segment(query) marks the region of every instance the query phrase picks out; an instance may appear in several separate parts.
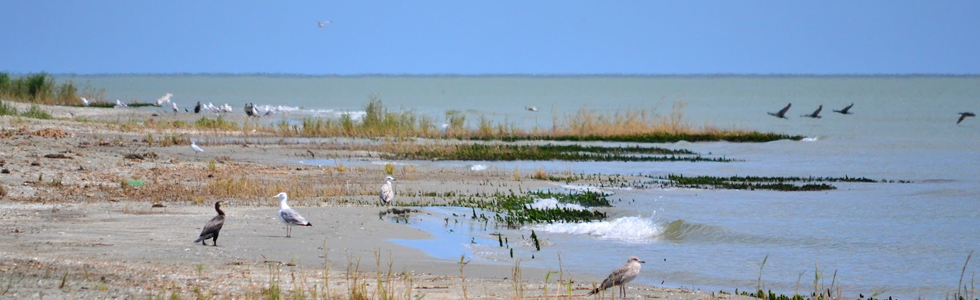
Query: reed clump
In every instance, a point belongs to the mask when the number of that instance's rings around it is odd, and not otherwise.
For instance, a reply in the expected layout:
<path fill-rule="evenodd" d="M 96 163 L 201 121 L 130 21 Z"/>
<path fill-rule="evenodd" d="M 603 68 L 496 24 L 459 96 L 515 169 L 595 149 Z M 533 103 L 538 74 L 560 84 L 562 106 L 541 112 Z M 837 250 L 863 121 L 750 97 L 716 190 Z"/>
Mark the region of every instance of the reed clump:
<path fill-rule="evenodd" d="M 5 72 L 0 72 L 0 97 L 7 98 L 17 101 L 51 105 L 81 105 L 82 102 L 78 93 L 78 89 L 72 80 L 59 85 L 54 78 L 45 73 L 30 74 L 18 77 L 13 77 L 9 74 Z"/>

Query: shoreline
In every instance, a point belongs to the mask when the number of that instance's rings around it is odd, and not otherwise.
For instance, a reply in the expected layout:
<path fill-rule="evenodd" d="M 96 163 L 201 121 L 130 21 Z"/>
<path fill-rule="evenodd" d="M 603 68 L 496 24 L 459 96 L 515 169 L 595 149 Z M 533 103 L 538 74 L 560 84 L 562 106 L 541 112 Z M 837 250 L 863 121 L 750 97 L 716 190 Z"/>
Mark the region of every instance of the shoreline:
<path fill-rule="evenodd" d="M 116 131 L 100 123 L 1 117 L 2 129 L 13 133 L 0 141 L 5 149 L 0 156 L 10 173 L 0 176 L 6 193 L 0 203 L 1 254 L 0 268 L 9 287 L 5 294 L 20 297 L 88 298 L 115 295 L 146 296 L 179 293 L 185 296 L 196 290 L 218 298 L 253 297 L 268 291 L 280 279 L 282 295 L 323 294 L 323 287 L 329 287 L 333 296 L 352 297 L 363 290 L 377 296 L 377 283 L 390 279 L 389 289 L 405 298 L 454 299 L 538 298 L 544 296 L 583 297 L 599 279 L 586 274 L 561 273 L 545 278 L 560 265 L 547 270 L 521 267 L 515 274 L 514 265 L 467 263 L 460 272 L 460 263 L 434 258 L 420 250 L 392 243 L 391 238 L 423 240 L 429 237 L 426 232 L 382 218 L 374 194 L 384 168 L 371 153 L 316 149 L 314 145 L 279 144 L 276 137 L 255 137 L 263 143 L 214 145 L 203 143 L 206 153 L 196 154 L 182 146 L 146 146 L 141 140 L 145 133 Z M 494 190 L 480 184 L 487 181 L 527 190 L 547 184 L 531 180 L 514 182 L 511 170 L 489 170 L 481 172 L 425 166 L 417 167 L 396 166 L 401 203 L 447 201 L 436 197 L 417 196 L 422 190 Z M 291 191 L 290 204 L 315 225 L 307 228 L 295 228 L 292 239 L 285 239 L 282 225 L 275 219 L 276 203 L 262 190 L 247 199 L 195 196 L 192 191 L 249 176 L 280 182 L 312 179 L 310 190 Z M 83 117 L 98 120 L 147 120 L 154 111 L 42 106 L 56 118 Z M 211 205 L 215 200 L 231 200 L 224 208 L 229 218 L 216 247 L 192 243 L 203 224 L 215 214 Z M 743 298 L 729 295 L 714 295 L 680 289 L 628 284 L 629 296 L 666 299 Z M 368 164 L 317 166 L 296 163 L 312 148 L 322 157 L 344 157 Z M 120 180 L 140 179 L 146 186 L 120 186 Z M 123 158 L 132 153 L 154 154 L 152 158 L 137 160 Z M 198 119 L 199 115 L 181 113 L 177 118 Z M 37 133 L 50 129 L 62 133 L 49 136 Z M 225 136 L 219 132 L 206 132 L 204 138 Z M 601 274 L 619 266 L 598 266 Z M 46 158 L 60 152 L 69 159 Z M 194 131 L 175 133 L 195 137 Z M 328 186 L 325 192 L 311 186 Z M 19 109 L 29 104 L 11 103 Z M 362 280 L 352 282 L 352 273 Z M 233 113 L 231 118 L 247 118 Z M 165 208 L 151 207 L 160 202 Z M 355 266 L 359 272 L 347 272 Z M 286 283 L 285 278 L 299 278 Z"/>

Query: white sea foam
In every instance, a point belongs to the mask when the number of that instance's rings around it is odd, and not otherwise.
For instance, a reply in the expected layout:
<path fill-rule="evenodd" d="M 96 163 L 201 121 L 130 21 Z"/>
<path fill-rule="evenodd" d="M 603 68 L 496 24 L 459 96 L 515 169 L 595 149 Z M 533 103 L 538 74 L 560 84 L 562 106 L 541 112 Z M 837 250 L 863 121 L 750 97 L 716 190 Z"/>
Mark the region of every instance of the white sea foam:
<path fill-rule="evenodd" d="M 637 217 L 623 217 L 608 221 L 604 221 L 584 223 L 560 223 L 536 225 L 530 227 L 541 232 L 572 234 L 596 236 L 595 237 L 606 239 L 633 241 L 645 240 L 653 238 L 660 234 L 662 230 L 661 226 L 656 225 L 652 219 Z"/>
<path fill-rule="evenodd" d="M 591 186 L 580 185 L 562 184 L 563 185 L 558 185 L 562 188 L 578 191 L 585 192 L 601 193 L 607 195 L 612 195 L 613 193 L 612 192 L 604 191 L 597 187 Z"/>
<path fill-rule="evenodd" d="M 578 204 L 560 203 L 557 199 L 553 198 L 547 198 L 543 199 L 536 199 L 531 205 L 532 208 L 537 209 L 545 209 L 560 208 L 574 210 L 585 210 L 586 208 Z"/>
<path fill-rule="evenodd" d="M 475 165 L 470 165 L 469 168 L 472 171 L 482 171 L 487 169 L 488 168 L 486 165 L 474 164 Z"/>

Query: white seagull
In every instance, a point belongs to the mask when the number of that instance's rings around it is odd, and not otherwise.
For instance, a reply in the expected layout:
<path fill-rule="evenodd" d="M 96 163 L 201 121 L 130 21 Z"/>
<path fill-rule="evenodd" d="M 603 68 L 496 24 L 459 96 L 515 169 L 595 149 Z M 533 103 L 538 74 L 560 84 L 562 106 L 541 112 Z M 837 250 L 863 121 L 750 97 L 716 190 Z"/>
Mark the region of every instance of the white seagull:
<path fill-rule="evenodd" d="M 331 21 L 328 20 L 324 21 L 320 22 L 322 21 L 317 20 L 318 27 L 323 28 L 321 27 L 325 27 L 325 25 L 331 24 Z"/>
<path fill-rule="evenodd" d="M 396 181 L 396 179 L 390 176 L 385 177 L 386 182 L 382 185 L 379 194 L 380 199 L 383 205 L 387 205 L 394 199 L 395 195 L 393 188 L 392 181 Z"/>
<path fill-rule="evenodd" d="M 621 297 L 625 297 L 626 293 L 625 284 L 636 278 L 641 270 L 641 263 L 646 263 L 635 256 L 631 256 L 628 260 L 626 264 L 616 269 L 603 281 L 599 287 L 591 291 L 588 295 L 592 295 L 613 286 L 620 286 Z"/>
<path fill-rule="evenodd" d="M 201 152 L 201 153 L 205 152 L 202 148 L 197 145 L 196 144 L 196 143 L 192 141 L 191 145 L 190 145 L 192 149 L 196 152 Z"/>
<path fill-rule="evenodd" d="M 176 103 L 174 102 L 172 102 L 172 108 L 174 113 L 177 113 L 178 111 L 178 107 Z"/>
<path fill-rule="evenodd" d="M 83 102 L 83 106 L 89 106 L 90 102 L 85 97 L 81 97 L 81 101 Z"/>
<path fill-rule="evenodd" d="M 156 100 L 156 102 L 158 106 L 162 106 L 163 103 L 167 103 L 171 101 L 170 98 L 174 95 L 170 93 L 168 93 Z"/>
<path fill-rule="evenodd" d="M 280 219 L 286 226 L 287 232 L 286 237 L 291 237 L 291 226 L 313 226 L 309 222 L 304 219 L 299 213 L 289 207 L 287 203 L 288 195 L 284 192 L 282 192 L 278 194 L 273 198 L 280 200 L 280 204 L 279 215 Z"/>
<path fill-rule="evenodd" d="M 122 102 L 118 99 L 116 99 L 116 103 L 115 107 L 118 108 L 128 107 L 128 105 Z"/>

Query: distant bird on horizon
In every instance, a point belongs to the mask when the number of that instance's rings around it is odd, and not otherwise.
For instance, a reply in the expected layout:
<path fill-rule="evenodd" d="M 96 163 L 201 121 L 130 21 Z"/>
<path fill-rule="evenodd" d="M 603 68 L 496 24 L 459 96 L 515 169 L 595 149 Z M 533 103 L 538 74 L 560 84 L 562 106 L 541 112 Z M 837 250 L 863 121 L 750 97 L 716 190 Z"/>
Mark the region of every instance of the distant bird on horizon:
<path fill-rule="evenodd" d="M 83 106 L 89 106 L 90 104 L 89 99 L 88 101 L 85 97 L 81 97 L 81 101 L 83 102 Z"/>
<path fill-rule="evenodd" d="M 817 109 L 811 114 L 800 115 L 802 116 L 801 117 L 817 118 L 821 118 L 821 116 L 819 116 L 819 112 L 820 113 L 822 109 L 822 105 L 819 105 Z"/>
<path fill-rule="evenodd" d="M 118 99 L 116 99 L 116 103 L 115 107 L 118 108 L 123 108 L 128 107 L 128 105 L 122 102 Z"/>
<path fill-rule="evenodd" d="M 395 195 L 392 182 L 397 180 L 391 176 L 385 177 L 385 183 L 381 187 L 379 194 L 380 199 L 383 205 L 387 205 L 394 199 Z"/>
<path fill-rule="evenodd" d="M 529 111 L 534 112 L 538 111 L 538 108 L 535 106 L 526 106 L 525 109 Z"/>
<path fill-rule="evenodd" d="M 202 106 L 200 101 L 198 101 L 197 104 L 194 109 L 194 113 L 200 113 Z"/>
<path fill-rule="evenodd" d="M 318 27 L 323 28 L 321 27 L 325 27 L 325 25 L 331 24 L 331 21 L 326 20 L 321 22 L 322 21 L 317 20 Z"/>
<path fill-rule="evenodd" d="M 848 111 L 853 107 L 851 106 L 855 105 L 853 103 L 840 110 L 832 110 L 835 112 L 847 115 L 848 114 L 853 114 Z"/>
<path fill-rule="evenodd" d="M 201 152 L 201 153 L 205 152 L 202 148 L 197 145 L 196 144 L 193 140 L 190 146 L 196 152 Z"/>
<path fill-rule="evenodd" d="M 166 93 L 165 95 L 160 98 L 158 98 L 156 102 L 157 104 L 157 106 L 162 106 L 163 103 L 167 103 L 171 101 L 170 98 L 174 95 L 170 93 Z"/>
<path fill-rule="evenodd" d="M 788 110 L 791 106 L 791 103 L 788 104 L 788 105 L 776 113 L 768 112 L 768 114 L 779 118 L 788 119 L 785 115 Z"/>
<path fill-rule="evenodd" d="M 219 235 L 219 233 L 225 221 L 225 213 L 221 209 L 221 205 L 227 203 L 224 201 L 218 201 L 213 205 L 218 215 L 212 218 L 203 228 L 198 238 L 195 242 L 200 242 L 206 246 L 206 239 L 212 239 L 213 243 L 213 246 L 217 246 L 216 241 Z"/>
<path fill-rule="evenodd" d="M 626 264 L 616 269 L 603 281 L 599 287 L 592 290 L 588 295 L 592 295 L 613 286 L 620 286 L 621 297 L 626 297 L 626 291 L 625 284 L 636 278 L 642 269 L 641 263 L 646 263 L 635 256 L 630 256 Z"/>
<path fill-rule="evenodd" d="M 284 192 L 282 192 L 278 194 L 273 198 L 280 200 L 280 204 L 279 215 L 280 219 L 286 226 L 287 232 L 286 237 L 291 237 L 291 226 L 312 226 L 312 224 L 307 221 L 297 212 L 289 207 L 287 203 L 288 195 Z"/>
<path fill-rule="evenodd" d="M 961 111 L 960 116 L 956 124 L 958 124 L 968 117 L 975 117 L 975 114 L 971 112 L 962 112 Z"/>

